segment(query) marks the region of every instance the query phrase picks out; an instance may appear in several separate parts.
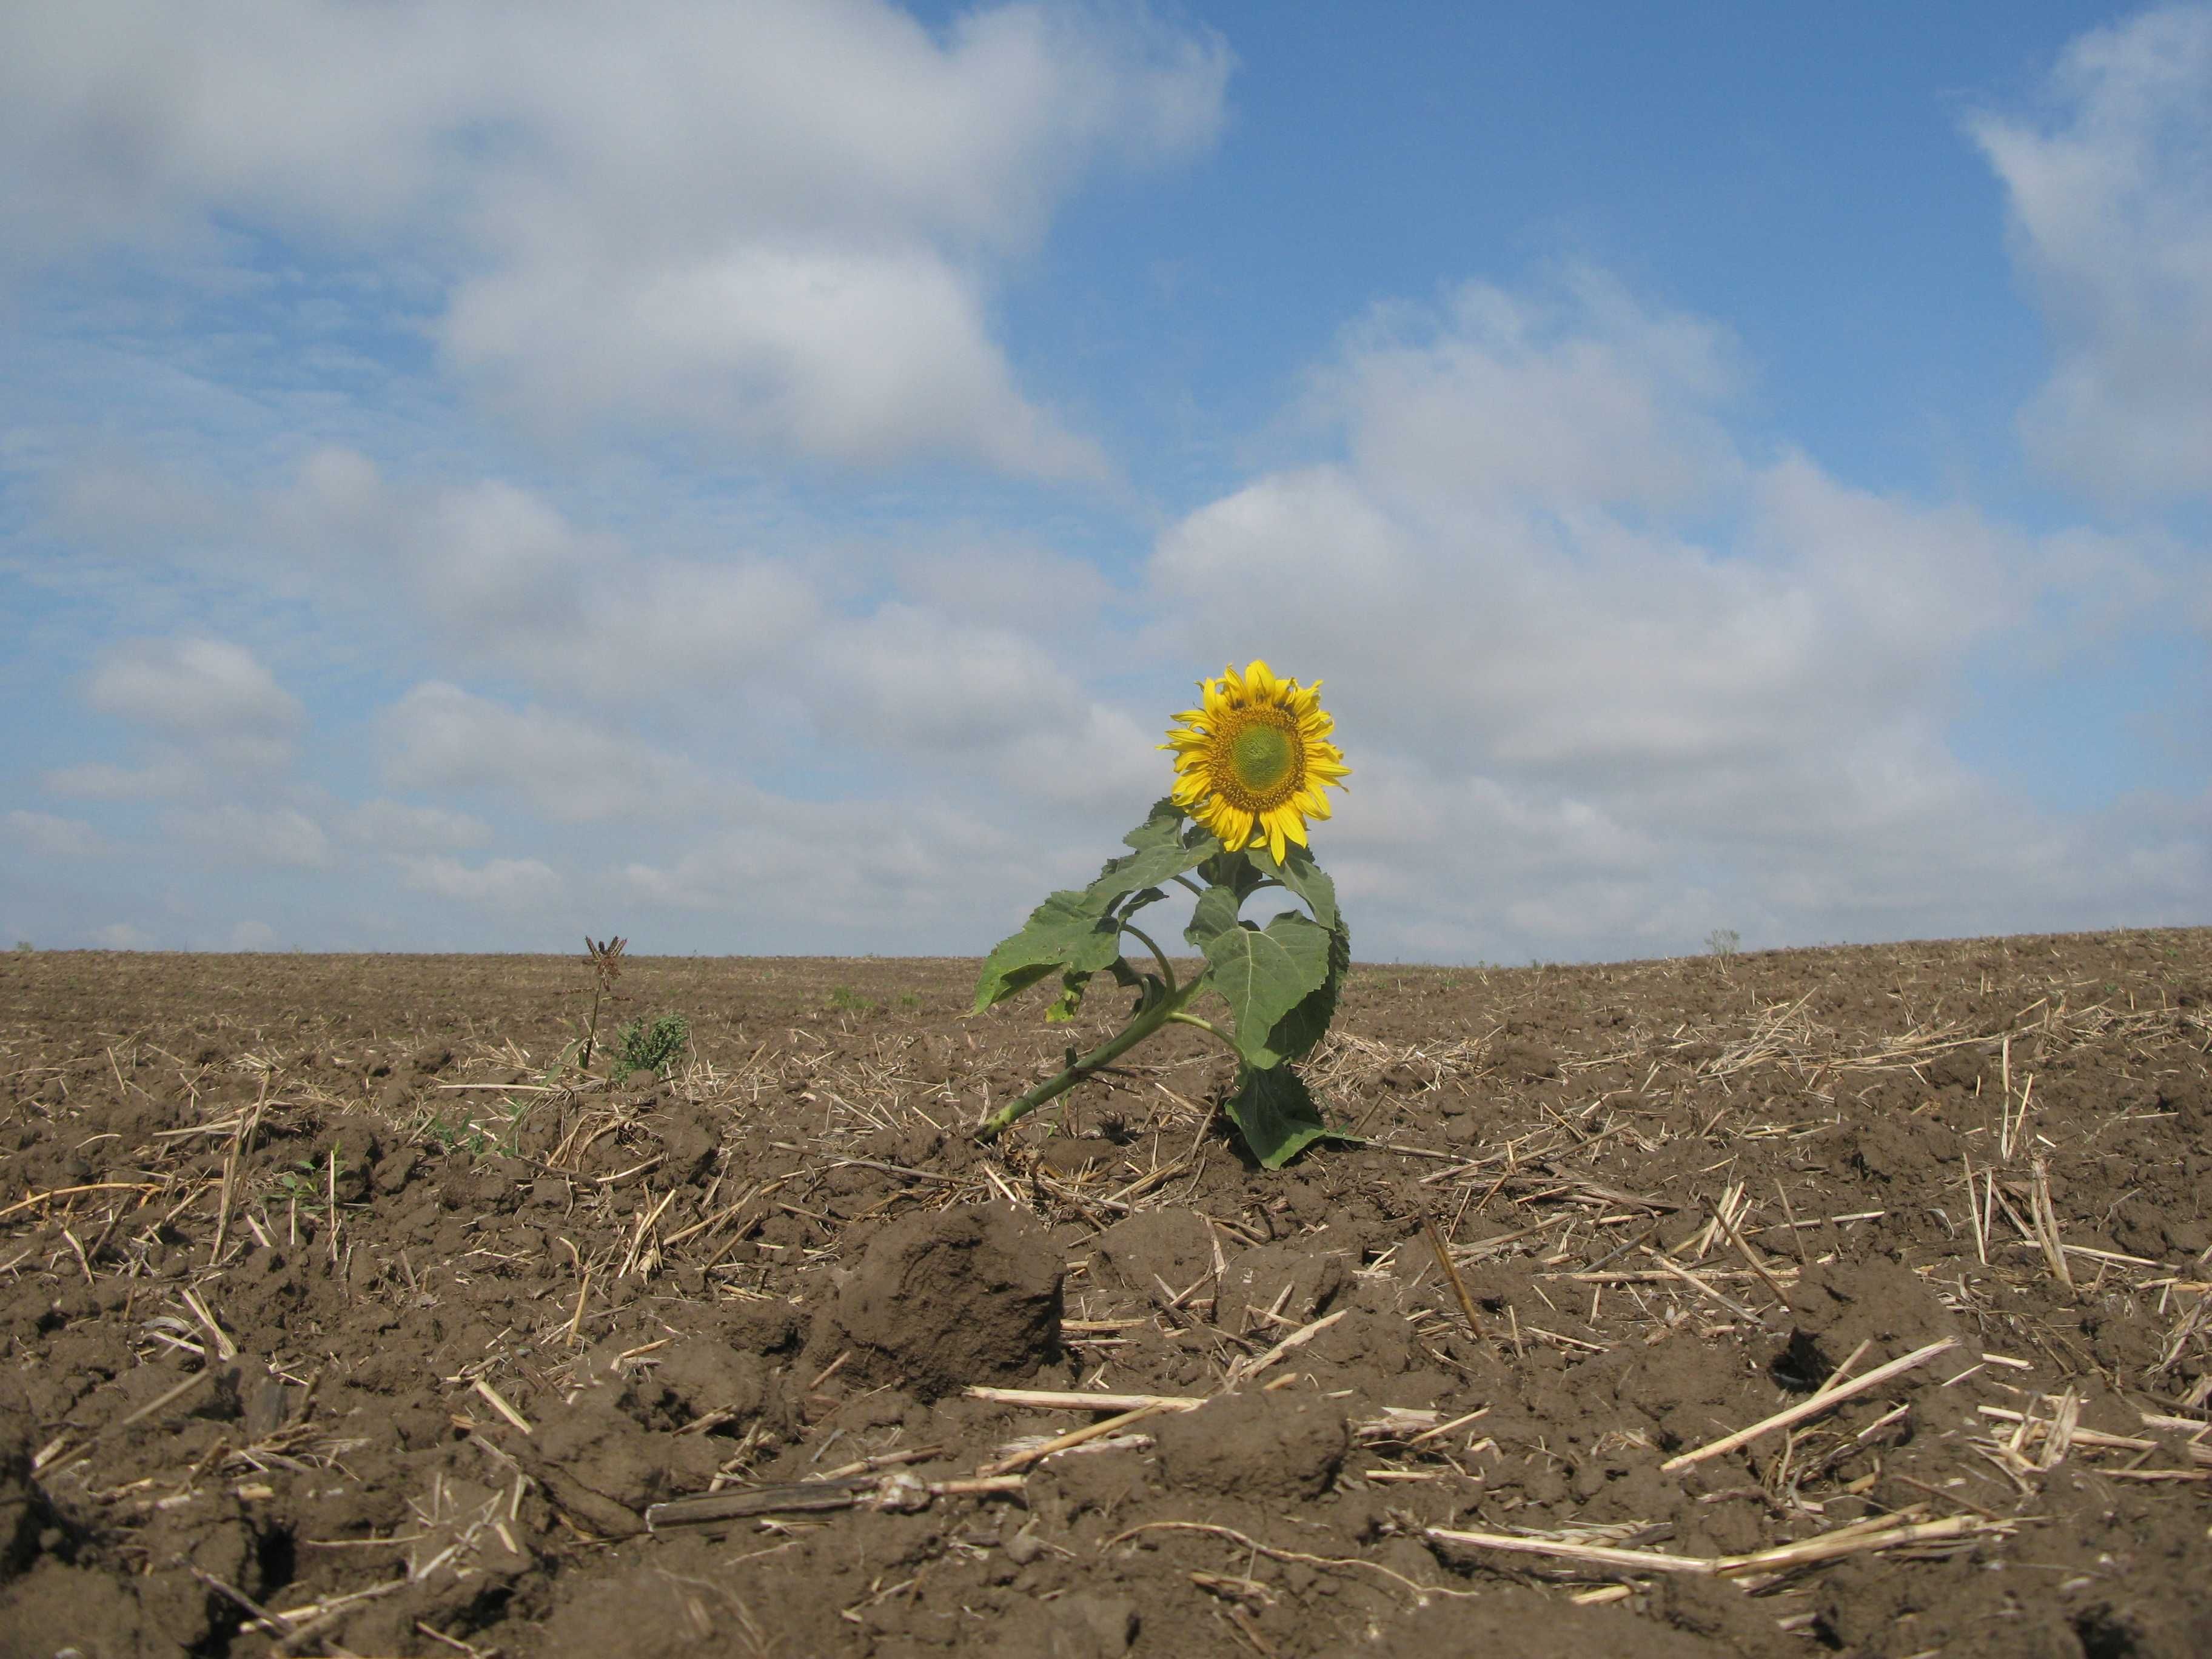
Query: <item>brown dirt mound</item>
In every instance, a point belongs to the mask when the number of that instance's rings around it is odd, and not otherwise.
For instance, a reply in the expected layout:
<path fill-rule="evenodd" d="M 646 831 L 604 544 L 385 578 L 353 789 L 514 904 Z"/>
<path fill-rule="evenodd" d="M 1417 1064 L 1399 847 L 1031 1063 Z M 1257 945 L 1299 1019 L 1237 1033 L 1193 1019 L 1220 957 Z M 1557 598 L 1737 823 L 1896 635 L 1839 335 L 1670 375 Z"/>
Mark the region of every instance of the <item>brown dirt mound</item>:
<path fill-rule="evenodd" d="M 860 1357 L 854 1376 L 884 1380 L 928 1402 L 975 1383 L 1009 1383 L 1026 1379 L 1059 1354 L 1063 1276 L 1048 1228 L 1028 1212 L 1001 1204 L 915 1213 L 891 1223 L 867 1243 L 856 1267 L 836 1289 L 823 1334 Z"/>
<path fill-rule="evenodd" d="M 1193 1032 L 1170 1036 L 988 1149 L 967 1127 L 1096 1031 L 1046 1028 L 1028 1005 L 962 1020 L 973 963 L 633 960 L 609 1018 L 688 1014 L 695 1041 L 669 1079 L 575 1069 L 592 976 L 555 959 L 19 955 L 0 960 L 0 1654 L 994 1655 L 1975 1654 L 2149 1659 L 2212 1651 L 2212 932 L 1958 942 L 1528 971 L 1359 969 L 1309 1078 L 1328 1111 L 1368 1141 L 1258 1171 L 1212 1115 L 1226 1073 Z"/>

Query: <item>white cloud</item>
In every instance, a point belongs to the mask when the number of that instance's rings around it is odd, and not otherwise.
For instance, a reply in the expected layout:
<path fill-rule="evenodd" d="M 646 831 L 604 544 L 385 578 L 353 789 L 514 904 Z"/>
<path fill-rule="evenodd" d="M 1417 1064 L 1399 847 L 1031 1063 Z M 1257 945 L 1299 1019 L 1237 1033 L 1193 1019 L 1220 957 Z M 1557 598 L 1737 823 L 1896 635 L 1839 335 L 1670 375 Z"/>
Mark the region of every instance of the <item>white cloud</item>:
<path fill-rule="evenodd" d="M 2052 80 L 2052 109 L 2047 120 L 1982 114 L 1969 127 L 2008 190 L 2017 255 L 2039 294 L 2058 348 L 2057 368 L 2021 421 L 2032 453 L 2100 495 L 2130 501 L 2212 494 L 2212 6 L 2166 7 L 2081 36 L 2067 50 Z"/>
<path fill-rule="evenodd" d="M 72 541 L 131 545 L 170 551 L 207 534 L 220 534 L 228 526 L 227 503 L 203 485 L 168 467 L 144 463 L 124 453 L 108 453 L 76 460 L 57 470 L 49 528 Z"/>
<path fill-rule="evenodd" d="M 1761 939 L 2016 928 L 2115 901 L 2100 874 L 2143 840 L 2120 823 L 2061 830 L 1966 771 L 1943 741 L 1973 650 L 1996 639 L 2042 644 L 2038 606 L 2087 610 L 2116 571 L 2148 596 L 2162 580 L 2130 544 L 2070 532 L 2039 541 L 1975 513 L 1850 489 L 1796 452 L 1759 464 L 1738 456 L 1719 424 L 1731 349 L 1707 326 L 1648 311 L 1586 274 L 1543 300 L 1462 293 L 1436 316 L 1356 332 L 1316 383 L 1320 411 L 1341 422 L 1348 461 L 1267 474 L 1170 526 L 1155 548 L 1156 646 L 1216 665 L 1265 654 L 1279 672 L 1322 678 L 1355 775 L 1320 837 L 1348 896 L 1368 902 L 1385 933 L 1430 955 L 1581 954 L 1678 951 L 1721 924 Z M 2128 898 L 2136 912 L 2188 899 L 2187 858 L 2158 858 Z M 1526 408 L 1538 443 L 1513 437 Z M 1544 319 L 1537 347 L 1519 319 Z"/>
<path fill-rule="evenodd" d="M 619 550 L 609 539 L 578 532 L 546 504 L 527 492 L 501 482 L 490 481 L 445 494 L 430 505 L 413 544 L 403 550 L 415 562 L 411 573 L 448 628 L 488 639 L 498 647 L 544 649 L 565 635 L 571 649 L 580 648 L 585 622 L 584 584 L 592 568 L 610 562 Z"/>
<path fill-rule="evenodd" d="M 175 809 L 162 815 L 164 833 L 200 848 L 204 854 L 225 862 L 248 866 L 312 869 L 327 868 L 335 861 L 328 836 L 319 823 L 294 807 L 256 808 L 235 801 L 203 809 Z"/>
<path fill-rule="evenodd" d="M 19 266 L 126 245 L 222 263 L 228 223 L 272 229 L 322 250 L 402 258 L 441 285 L 449 305 L 434 326 L 451 356 L 532 416 L 632 415 L 809 455 L 864 461 L 944 453 L 1048 477 L 1097 475 L 1097 452 L 1023 397 L 985 322 L 994 272 L 1037 239 L 1058 203 L 1098 165 L 1152 166 L 1194 153 L 1218 131 L 1230 58 L 1218 40 L 1126 10 L 1024 4 L 967 13 L 938 35 L 881 0 L 759 0 L 741 8 L 684 0 L 616 11 L 573 0 L 517 9 L 232 0 L 183 14 L 149 0 L 88 0 L 64 8 L 10 8 L 0 27 L 0 240 Z"/>
<path fill-rule="evenodd" d="M 466 661 L 504 668 L 549 690 L 623 700 L 680 701 L 783 667 L 802 648 L 821 611 L 811 583 L 785 564 L 738 554 L 718 562 L 637 553 L 621 537 L 578 527 L 538 495 L 495 478 L 428 493 L 389 483 L 368 459 L 345 448 L 325 448 L 308 458 L 294 483 L 268 498 L 263 514 L 267 532 L 304 558 L 341 558 L 349 579 L 382 593 L 398 582 L 421 616 L 435 625 L 441 644 Z"/>
<path fill-rule="evenodd" d="M 192 793 L 206 785 L 205 769 L 171 753 L 143 768 L 125 768 L 108 763 L 83 763 L 44 773 L 40 784 L 50 793 L 71 798 L 112 800 L 160 799 Z"/>
<path fill-rule="evenodd" d="M 137 926 L 126 922 L 115 922 L 93 929 L 92 939 L 101 948 L 118 951 L 143 951 L 154 948 L 155 936 Z"/>
<path fill-rule="evenodd" d="M 1590 507 L 1678 508 L 1709 496 L 1739 469 L 1733 446 L 1711 411 L 1740 379 L 1733 342 L 1723 330 L 1691 317 L 1652 313 L 1605 273 L 1581 265 L 1563 271 L 1558 296 L 1536 299 L 1475 282 L 1456 288 L 1439 308 L 1383 305 L 1349 332 L 1340 360 L 1316 379 L 1318 405 L 1348 422 L 1354 464 L 1370 486 L 1420 501 L 1447 501 L 1459 510 L 1494 498 L 1569 501 Z"/>
<path fill-rule="evenodd" d="M 1032 805 L 1135 811 L 1164 789 L 1157 736 L 1088 691 L 1060 653 L 1068 636 L 1064 615 L 1021 628 L 973 623 L 956 603 L 941 609 L 890 602 L 866 617 L 831 624 L 823 629 L 807 687 L 824 729 L 899 763 L 902 775 L 979 775 L 1001 787 L 1011 799 Z"/>
<path fill-rule="evenodd" d="M 174 739 L 196 755 L 233 771 L 269 770 L 287 764 L 306 715 L 298 700 L 284 690 L 249 651 L 229 642 L 210 639 L 127 641 L 115 648 L 91 677 L 87 695 L 92 707 Z"/>
<path fill-rule="evenodd" d="M 106 856 L 111 851 L 103 836 L 92 825 L 81 820 L 37 811 L 15 808 L 0 818 L 0 829 L 20 848 L 37 857 L 52 859 Z"/>
<path fill-rule="evenodd" d="M 971 625 L 956 616 L 895 604 L 830 630 L 824 643 L 820 693 L 840 731 L 874 747 L 924 752 L 989 748 L 1033 728 L 1069 729 L 1081 721 L 1085 698 L 1073 678 L 1035 641 L 1009 630 Z"/>
<path fill-rule="evenodd" d="M 235 924 L 228 935 L 231 950 L 246 952 L 265 952 L 276 949 L 279 937 L 275 928 L 264 922 L 256 920 L 245 920 Z"/>
<path fill-rule="evenodd" d="M 1026 403 L 987 334 L 981 298 L 973 282 L 942 256 L 918 248 L 881 253 L 742 245 L 678 268 L 538 266 L 470 285 L 459 295 L 445 337 L 454 362 L 488 379 L 507 409 L 529 423 L 560 427 L 586 413 L 611 413 L 718 432 L 745 444 L 867 465 L 941 453 L 975 459 L 1010 472 L 1099 479 L 1108 471 L 1101 453 Z"/>
<path fill-rule="evenodd" d="M 1087 704 L 1066 726 L 1030 730 L 1014 738 L 994 756 L 993 774 L 1010 797 L 1026 803 L 1104 815 L 1109 825 L 1117 813 L 1132 824 L 1151 802 L 1166 793 L 1171 777 L 1166 757 L 1157 751 L 1169 721 L 1163 714 L 1156 726 L 1140 723 L 1121 709 L 1095 702 Z"/>
<path fill-rule="evenodd" d="M 745 949 L 771 939 L 808 951 L 943 949 L 947 939 L 970 941 L 980 949 L 979 905 L 987 927 L 1005 919 L 1009 927 L 1052 885 L 1064 884 L 1073 873 L 1038 858 L 1028 839 L 990 817 L 931 797 L 897 803 L 811 803 L 753 795 L 727 804 L 719 828 L 666 865 L 632 862 L 618 871 L 617 880 L 636 902 L 696 915 L 729 916 Z"/>
<path fill-rule="evenodd" d="M 407 804 L 380 798 L 363 803 L 347 814 L 344 828 L 350 837 L 377 851 L 400 854 L 452 851 L 488 844 L 492 838 L 491 827 L 472 816 L 437 806 Z"/>
<path fill-rule="evenodd" d="M 550 866 L 534 859 L 493 859 L 473 867 L 446 856 L 408 856 L 398 860 L 404 884 L 411 890 L 457 902 L 496 909 L 518 910 L 541 908 L 557 901 L 562 893 L 561 880 Z"/>
<path fill-rule="evenodd" d="M 1027 542 L 1018 544 L 968 543 L 949 550 L 912 553 L 896 562 L 899 586 L 917 605 L 973 623 L 1062 638 L 1105 613 L 1115 601 L 1115 592 L 1095 565 L 1042 543 Z"/>
<path fill-rule="evenodd" d="M 690 764 L 610 727 L 534 706 L 514 709 L 444 682 L 420 684 L 384 714 L 385 775 L 396 787 L 425 791 L 493 789 L 512 791 L 556 821 L 570 822 L 657 816 L 698 798 L 705 784 Z"/>

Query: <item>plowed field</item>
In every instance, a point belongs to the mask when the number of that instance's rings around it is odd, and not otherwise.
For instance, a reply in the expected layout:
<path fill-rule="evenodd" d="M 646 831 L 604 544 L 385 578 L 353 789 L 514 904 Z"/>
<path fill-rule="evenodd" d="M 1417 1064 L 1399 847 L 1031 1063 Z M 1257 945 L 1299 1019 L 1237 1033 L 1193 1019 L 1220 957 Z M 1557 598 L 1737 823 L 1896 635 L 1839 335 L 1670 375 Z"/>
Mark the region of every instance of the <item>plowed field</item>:
<path fill-rule="evenodd" d="M 973 962 L 632 959 L 580 1072 L 592 976 L 580 958 L 15 954 L 0 962 L 0 1654 L 565 1655 L 1816 1655 L 2197 1656 L 2212 1650 L 2212 931 L 1931 943 L 1515 971 L 1360 967 L 1308 1079 L 1334 1121 L 1365 1138 L 1269 1174 L 1249 1164 L 1211 1110 L 1229 1067 L 1182 1030 L 984 1148 L 967 1127 L 1107 1031 L 1110 1008 L 1048 1028 L 1038 996 L 963 1020 Z M 667 1075 L 611 1076 L 604 1039 L 618 1023 L 674 1012 L 692 1035 Z"/>

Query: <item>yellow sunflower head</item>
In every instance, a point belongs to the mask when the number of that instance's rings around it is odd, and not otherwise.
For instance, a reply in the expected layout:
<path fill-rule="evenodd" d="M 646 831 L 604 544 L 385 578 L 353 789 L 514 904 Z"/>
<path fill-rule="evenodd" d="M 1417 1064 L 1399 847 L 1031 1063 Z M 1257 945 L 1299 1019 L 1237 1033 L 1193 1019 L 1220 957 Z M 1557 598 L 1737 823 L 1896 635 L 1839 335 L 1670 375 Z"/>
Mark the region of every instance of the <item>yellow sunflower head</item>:
<path fill-rule="evenodd" d="M 1328 740 L 1334 721 L 1319 706 L 1318 690 L 1275 678 L 1263 660 L 1255 660 L 1240 676 L 1231 665 L 1217 679 L 1200 681 L 1203 706 L 1178 714 L 1163 747 L 1175 751 L 1176 781 L 1170 798 L 1232 851 L 1264 841 L 1279 864 L 1285 858 L 1287 842 L 1307 843 L 1305 820 L 1331 816 L 1322 787 L 1339 787 L 1349 770 L 1337 745 Z"/>

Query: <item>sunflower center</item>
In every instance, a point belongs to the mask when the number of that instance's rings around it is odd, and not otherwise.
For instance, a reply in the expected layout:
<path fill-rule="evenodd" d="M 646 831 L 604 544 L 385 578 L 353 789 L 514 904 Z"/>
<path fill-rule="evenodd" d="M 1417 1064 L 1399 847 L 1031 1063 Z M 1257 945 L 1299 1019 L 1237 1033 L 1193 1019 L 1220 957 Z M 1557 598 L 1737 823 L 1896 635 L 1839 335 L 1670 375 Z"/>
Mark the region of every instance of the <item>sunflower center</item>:
<path fill-rule="evenodd" d="M 1301 780 L 1302 749 L 1290 714 L 1273 707 L 1240 710 L 1224 732 L 1217 752 L 1220 761 L 1212 781 L 1218 792 L 1242 810 L 1257 812 L 1273 809 L 1295 793 Z"/>

